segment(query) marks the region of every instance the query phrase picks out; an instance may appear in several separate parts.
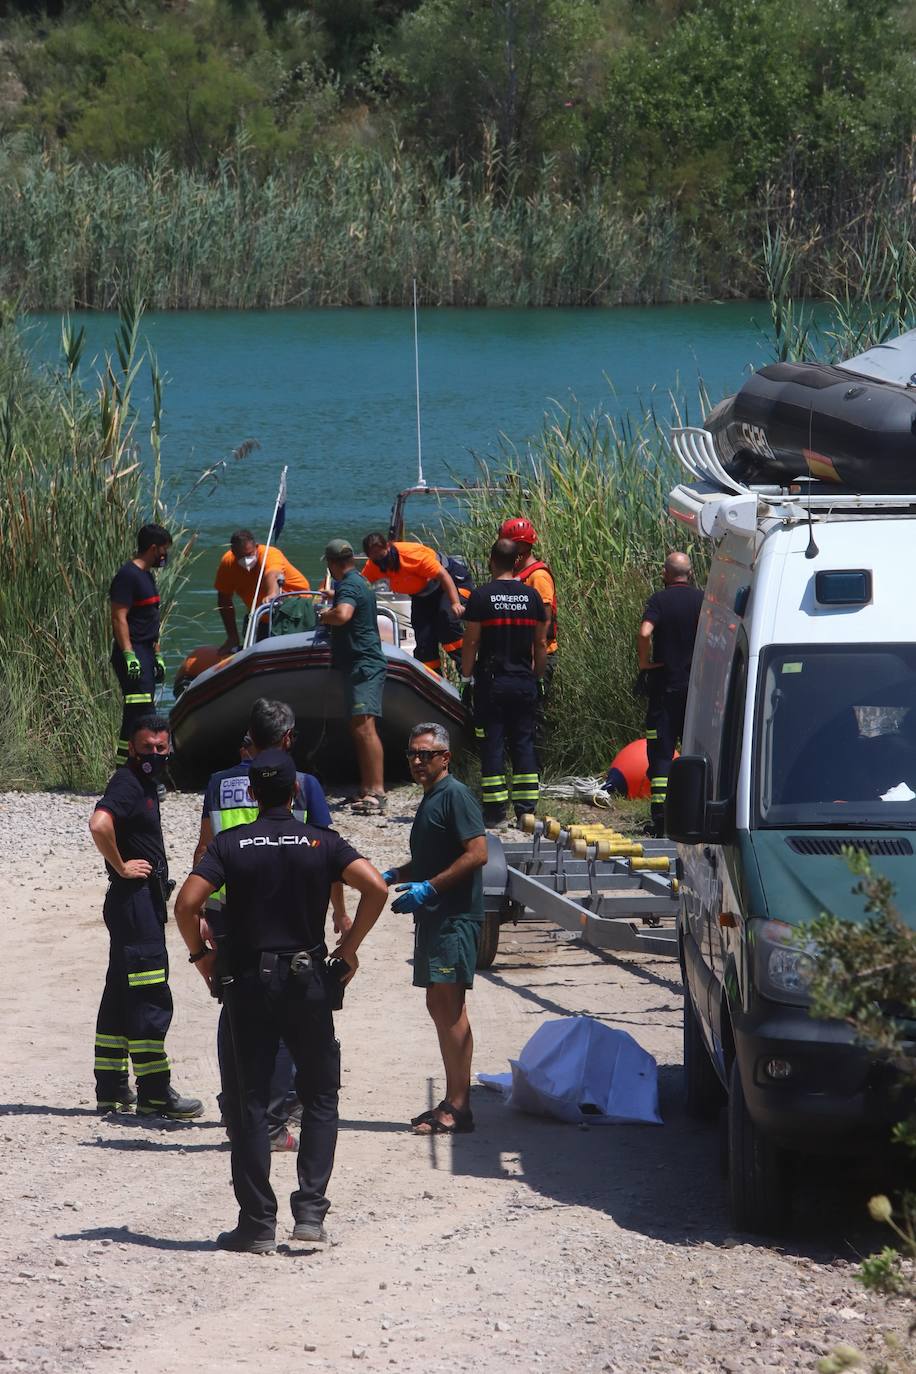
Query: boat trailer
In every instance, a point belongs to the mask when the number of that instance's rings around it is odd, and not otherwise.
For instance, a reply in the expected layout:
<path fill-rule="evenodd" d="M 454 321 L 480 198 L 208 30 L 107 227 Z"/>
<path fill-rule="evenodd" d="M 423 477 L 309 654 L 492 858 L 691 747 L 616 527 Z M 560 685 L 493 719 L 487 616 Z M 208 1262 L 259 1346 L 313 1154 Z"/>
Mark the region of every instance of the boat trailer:
<path fill-rule="evenodd" d="M 501 925 L 511 922 L 549 921 L 579 936 L 585 945 L 613 952 L 644 952 L 674 958 L 678 956 L 677 927 L 678 898 L 677 859 L 674 843 L 665 839 L 632 839 L 605 825 L 563 825 L 551 818 L 523 817 L 523 833 L 509 840 L 488 834 L 488 858 L 483 877 L 486 916 L 477 967 L 489 968 L 497 952 Z"/>

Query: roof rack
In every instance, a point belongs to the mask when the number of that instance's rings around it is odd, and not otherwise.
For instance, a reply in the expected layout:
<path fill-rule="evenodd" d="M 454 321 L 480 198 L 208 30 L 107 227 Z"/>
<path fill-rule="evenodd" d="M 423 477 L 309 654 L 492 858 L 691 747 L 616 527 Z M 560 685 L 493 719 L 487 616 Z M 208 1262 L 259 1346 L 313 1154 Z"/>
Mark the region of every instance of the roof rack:
<path fill-rule="evenodd" d="M 696 482 L 678 485 L 669 495 L 669 514 L 706 537 L 718 538 L 729 530 L 747 537 L 753 534 L 760 519 L 766 517 L 787 520 L 822 518 L 831 514 L 884 511 L 916 511 L 916 493 L 863 494 L 840 489 L 825 492 L 812 490 L 812 480 L 809 475 L 800 476 L 789 485 L 748 485 L 726 473 L 717 455 L 711 433 L 703 428 L 692 427 L 672 427 L 670 443 L 675 455 Z"/>

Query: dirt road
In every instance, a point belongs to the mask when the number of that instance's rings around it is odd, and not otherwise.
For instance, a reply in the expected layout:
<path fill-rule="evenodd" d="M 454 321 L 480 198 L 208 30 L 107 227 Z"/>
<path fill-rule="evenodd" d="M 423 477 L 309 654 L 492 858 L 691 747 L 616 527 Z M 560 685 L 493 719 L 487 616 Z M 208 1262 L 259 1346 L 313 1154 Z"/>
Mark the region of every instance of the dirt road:
<path fill-rule="evenodd" d="M 335 1244 L 321 1253 L 294 1246 L 264 1259 L 218 1252 L 213 1237 L 236 1220 L 227 1153 L 216 1110 L 215 1009 L 170 923 L 176 1014 L 168 1041 L 176 1086 L 206 1100 L 200 1123 L 153 1128 L 130 1117 L 96 1117 L 91 1075 L 94 1017 L 106 959 L 101 866 L 85 829 L 91 798 L 0 796 L 0 856 L 4 878 L 2 1180 L 4 1216 L 0 1241 L 4 1311 L 0 1369 L 177 1374 L 241 1370 L 370 1368 L 398 1371 L 800 1370 L 841 1340 L 878 1349 L 883 1327 L 902 1323 L 853 1281 L 855 1252 L 877 1238 L 861 1226 L 861 1195 L 814 1175 L 807 1185 L 803 1240 L 776 1247 L 729 1234 L 716 1133 L 684 1118 L 679 1087 L 681 988 L 673 961 L 604 959 L 536 924 L 507 929 L 494 970 L 480 977 L 470 998 L 478 1071 L 501 1071 L 543 1019 L 585 1012 L 631 1032 L 659 1061 L 664 1126 L 576 1128 L 512 1113 L 490 1091 L 475 1089 L 476 1134 L 451 1140 L 412 1138 L 403 1123 L 442 1095 L 438 1056 L 421 995 L 410 986 L 411 922 L 386 912 L 364 949 L 363 964 L 338 1021 L 344 1061 L 341 1132 L 328 1222 Z M 404 857 L 413 802 L 404 790 L 388 823 L 341 821 L 341 829 L 381 867 Z M 197 830 L 198 800 L 173 795 L 163 807 L 173 875 L 185 877 Z M 274 1179 L 284 1221 L 295 1171 L 292 1157 L 274 1156 Z"/>

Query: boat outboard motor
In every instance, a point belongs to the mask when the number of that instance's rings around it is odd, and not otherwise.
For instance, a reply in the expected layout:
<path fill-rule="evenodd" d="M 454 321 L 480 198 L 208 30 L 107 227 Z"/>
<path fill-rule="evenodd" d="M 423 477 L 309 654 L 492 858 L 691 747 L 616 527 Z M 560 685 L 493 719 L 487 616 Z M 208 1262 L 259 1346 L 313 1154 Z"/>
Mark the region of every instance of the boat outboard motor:
<path fill-rule="evenodd" d="M 703 424 L 711 434 L 719 459 L 730 475 L 743 482 L 786 484 L 801 477 L 865 493 L 916 493 L 916 330 L 835 366 L 816 363 L 775 363 L 752 375 L 736 394 L 714 407 Z"/>

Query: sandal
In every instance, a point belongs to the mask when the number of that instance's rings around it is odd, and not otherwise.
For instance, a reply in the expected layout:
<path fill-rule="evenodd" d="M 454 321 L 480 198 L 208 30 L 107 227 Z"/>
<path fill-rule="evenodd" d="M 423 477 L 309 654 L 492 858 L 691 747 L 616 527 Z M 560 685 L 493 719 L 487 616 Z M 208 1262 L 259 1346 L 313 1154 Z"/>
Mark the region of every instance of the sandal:
<path fill-rule="evenodd" d="M 475 1129 L 473 1114 L 470 1108 L 458 1109 L 444 1099 L 437 1107 L 412 1120 L 411 1125 L 414 1135 L 430 1135 L 470 1133 Z M 445 1112 L 453 1118 L 453 1124 L 444 1123 L 437 1117 L 436 1112 Z M 428 1125 L 428 1129 L 420 1129 Z"/>
<path fill-rule="evenodd" d="M 352 813 L 364 815 L 385 815 L 387 808 L 387 795 L 370 793 L 353 801 L 351 808 Z"/>

